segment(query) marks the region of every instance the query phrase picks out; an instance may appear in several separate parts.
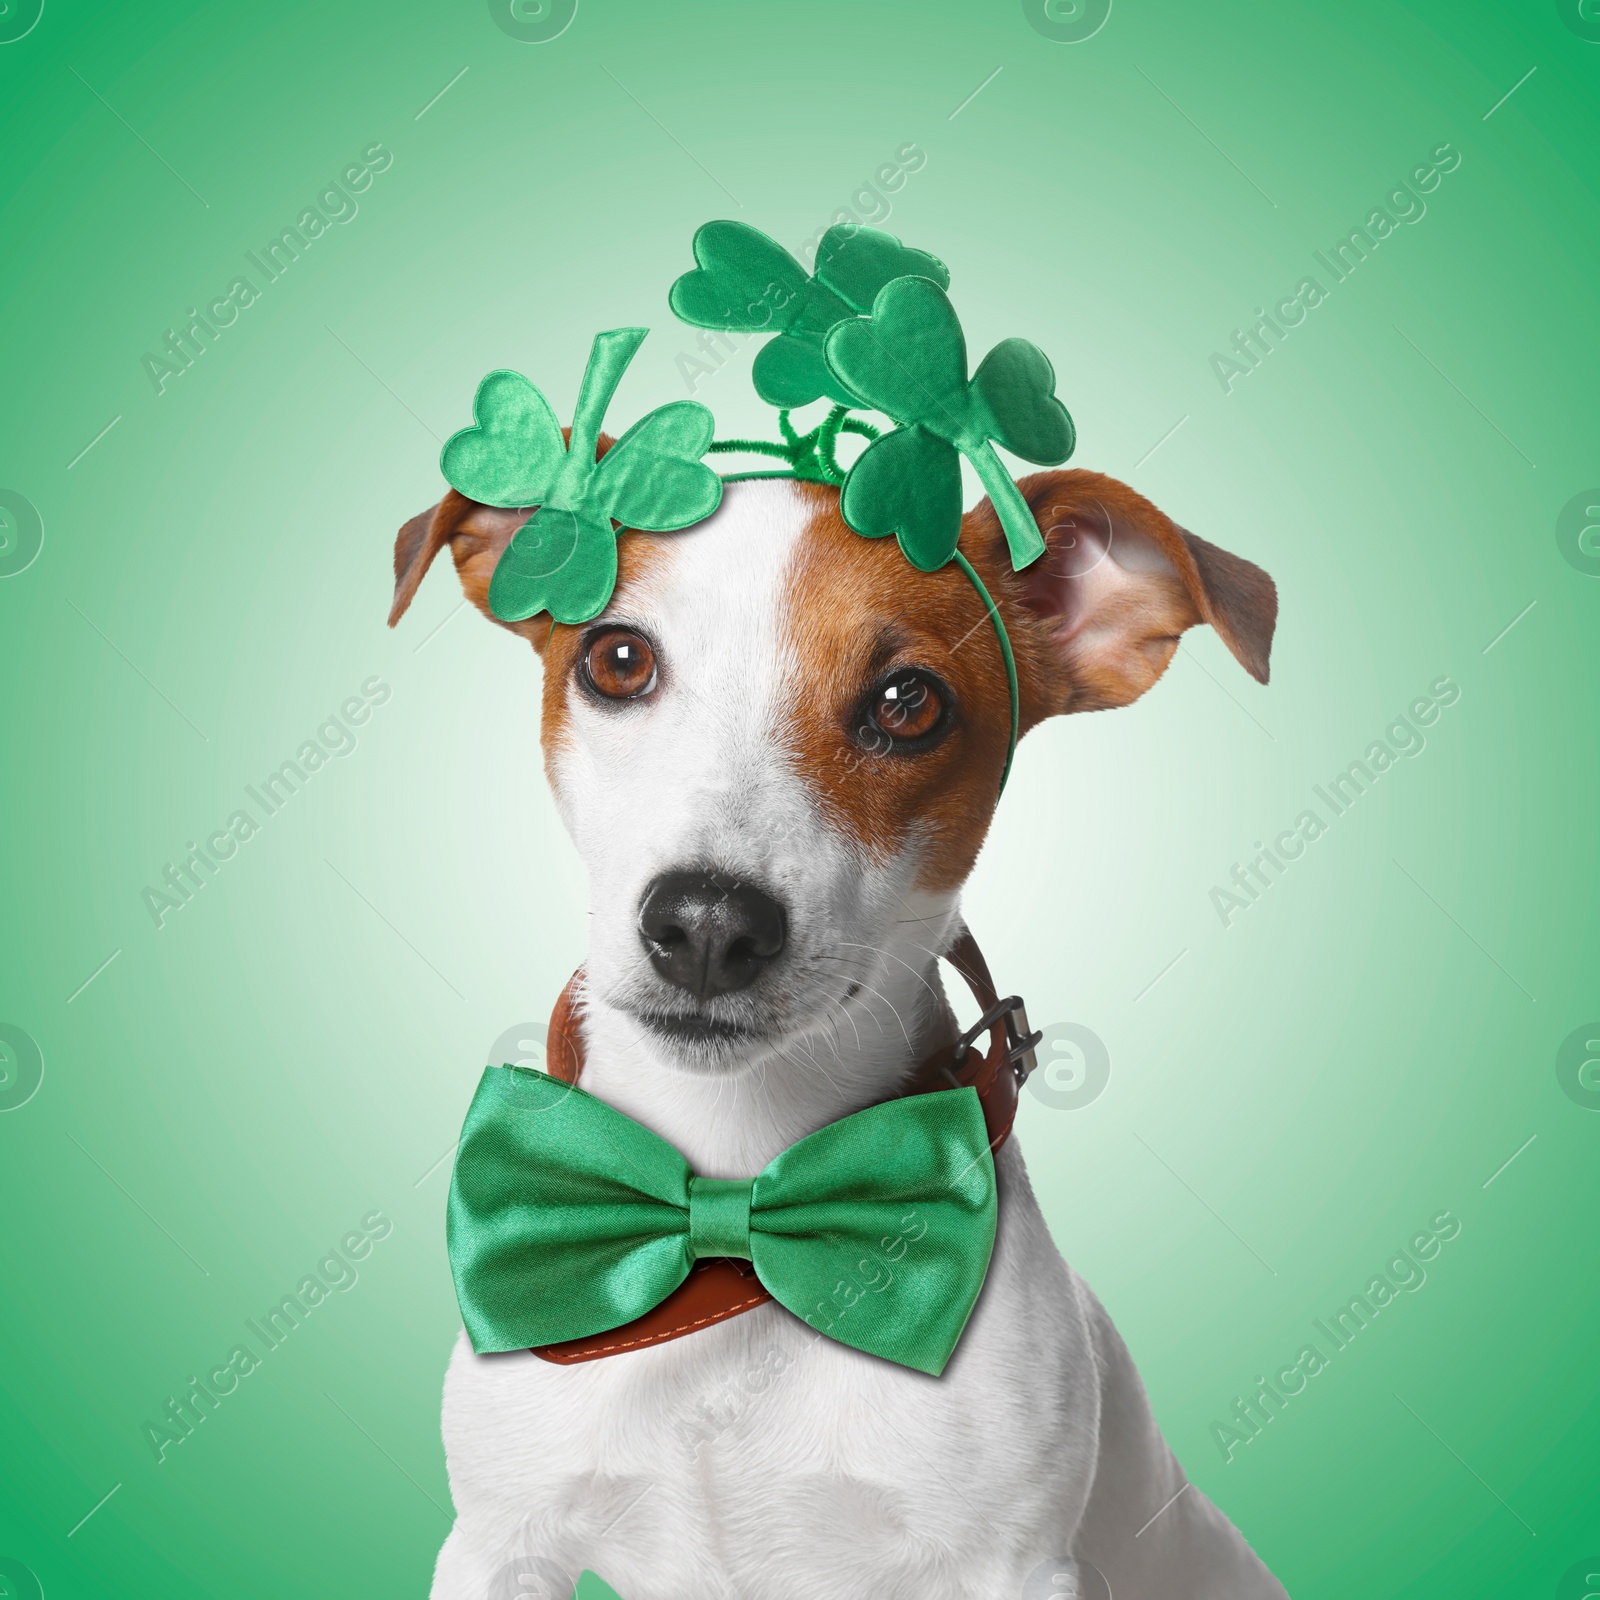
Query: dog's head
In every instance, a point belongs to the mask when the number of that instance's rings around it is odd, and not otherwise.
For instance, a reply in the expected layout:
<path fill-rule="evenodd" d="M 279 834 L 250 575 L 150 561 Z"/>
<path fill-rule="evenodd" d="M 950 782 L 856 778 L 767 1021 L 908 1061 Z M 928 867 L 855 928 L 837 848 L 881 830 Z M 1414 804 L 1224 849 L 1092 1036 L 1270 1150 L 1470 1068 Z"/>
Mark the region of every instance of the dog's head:
<path fill-rule="evenodd" d="M 553 626 L 546 614 L 512 625 L 544 658 L 542 741 L 549 782 L 591 879 L 588 992 L 628 1016 L 685 1066 L 714 1070 L 818 1030 L 938 949 L 994 811 L 1011 721 L 1007 676 L 994 629 L 978 593 L 957 566 L 921 573 L 886 539 L 861 538 L 843 522 L 836 488 L 771 478 L 732 483 L 715 515 L 682 534 L 620 534 L 618 584 L 606 611 L 586 626 Z M 1034 566 L 1013 574 L 1000 524 L 987 499 L 965 516 L 960 546 L 999 605 L 1015 655 L 1023 732 L 1053 714 L 1126 706 L 1161 677 L 1185 628 L 1209 622 L 1250 675 L 1266 682 L 1277 595 L 1263 570 L 1186 532 L 1128 486 L 1089 471 L 1057 469 L 1019 480 L 1048 548 Z M 488 616 L 488 582 L 512 534 L 529 513 L 483 507 L 452 493 L 399 531 L 392 625 L 404 613 L 435 554 L 448 544 L 467 596 Z"/>

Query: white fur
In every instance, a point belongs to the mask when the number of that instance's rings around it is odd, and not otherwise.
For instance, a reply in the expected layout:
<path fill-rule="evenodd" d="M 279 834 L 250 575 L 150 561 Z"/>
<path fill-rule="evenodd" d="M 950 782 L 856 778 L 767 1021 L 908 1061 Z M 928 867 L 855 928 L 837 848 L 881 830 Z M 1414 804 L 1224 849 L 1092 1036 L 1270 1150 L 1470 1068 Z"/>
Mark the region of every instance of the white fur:
<path fill-rule="evenodd" d="M 983 1294 L 944 1377 L 934 1380 L 823 1338 L 774 1303 L 662 1346 L 566 1367 L 523 1354 L 476 1357 L 462 1335 L 446 1376 L 443 1429 L 458 1520 L 439 1557 L 432 1600 L 507 1600 L 560 1595 L 582 1567 L 594 1568 L 627 1600 L 944 1600 L 1098 1593 L 1051 1579 L 1071 1556 L 1095 1565 L 1119 1600 L 1264 1600 L 1284 1593 L 1225 1519 L 1184 1478 L 1153 1423 L 1136 1370 L 1102 1308 L 1055 1252 L 1013 1138 L 999 1154 L 1000 1231 Z M 803 1134 L 886 1096 L 906 1071 L 954 1033 L 933 956 L 952 940 L 956 899 L 915 892 L 916 851 L 874 863 L 830 828 L 782 746 L 783 688 L 795 668 L 783 645 L 790 565 L 806 516 L 791 484 L 771 481 L 730 486 L 720 513 L 674 542 L 648 583 L 618 594 L 607 618 L 639 627 L 658 647 L 662 683 L 647 704 L 601 707 L 570 689 L 571 725 L 554 762 L 558 805 L 591 874 L 584 1087 L 670 1140 L 704 1176 L 750 1176 Z M 753 988 L 718 1000 L 717 1015 L 769 1031 L 761 1045 L 687 1060 L 634 1015 L 672 998 L 645 956 L 636 924 L 640 898 L 656 874 L 690 865 L 748 876 L 788 907 L 789 948 Z"/>

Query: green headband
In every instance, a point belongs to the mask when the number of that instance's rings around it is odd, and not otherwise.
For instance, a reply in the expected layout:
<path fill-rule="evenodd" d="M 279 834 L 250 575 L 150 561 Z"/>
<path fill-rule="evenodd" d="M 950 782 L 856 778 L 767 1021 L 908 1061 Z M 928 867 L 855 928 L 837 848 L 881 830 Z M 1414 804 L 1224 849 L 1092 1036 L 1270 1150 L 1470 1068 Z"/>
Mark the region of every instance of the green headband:
<path fill-rule="evenodd" d="M 697 267 L 674 282 L 669 298 L 673 313 L 689 324 L 725 332 L 772 333 L 755 358 L 751 376 L 760 398 L 779 408 L 780 440 L 715 440 L 712 413 L 696 401 L 661 405 L 632 426 L 597 463 L 595 452 L 605 410 L 647 329 L 619 329 L 595 337 L 566 442 L 544 394 L 518 373 L 498 370 L 481 381 L 474 400 L 475 425 L 452 435 L 441 455 L 442 474 L 463 496 L 501 508 L 538 507 L 513 537 L 492 575 L 488 604 L 498 618 L 515 622 L 545 610 L 555 622 L 582 624 L 606 608 L 617 580 L 616 531 L 676 532 L 707 518 L 720 504 L 723 483 L 757 477 L 790 477 L 839 485 L 843 520 L 864 538 L 894 537 L 912 565 L 930 573 L 954 561 L 973 584 L 996 631 L 1010 694 L 1010 735 L 999 787 L 1004 790 L 1019 735 L 1020 705 L 1014 657 L 998 608 L 958 544 L 962 518 L 960 458 L 970 461 L 999 516 L 1015 571 L 1039 559 L 1045 547 L 1034 518 L 993 445 L 1041 466 L 1063 463 L 1075 447 L 1074 424 L 1054 392 L 1054 369 L 1038 347 L 1015 337 L 995 346 L 968 379 L 965 337 L 945 291 L 950 277 L 942 262 L 877 230 L 844 225 L 824 233 L 812 275 L 777 242 L 745 224 L 720 220 L 703 225 L 692 242 Z M 753 452 L 783 459 L 783 469 L 718 475 L 700 459 L 707 453 Z M 825 419 L 803 435 L 794 428 L 789 412 L 824 398 L 832 402 Z M 837 438 L 848 431 L 870 441 L 847 471 L 836 460 Z M 886 433 L 850 412 L 875 409 L 896 425 Z"/>

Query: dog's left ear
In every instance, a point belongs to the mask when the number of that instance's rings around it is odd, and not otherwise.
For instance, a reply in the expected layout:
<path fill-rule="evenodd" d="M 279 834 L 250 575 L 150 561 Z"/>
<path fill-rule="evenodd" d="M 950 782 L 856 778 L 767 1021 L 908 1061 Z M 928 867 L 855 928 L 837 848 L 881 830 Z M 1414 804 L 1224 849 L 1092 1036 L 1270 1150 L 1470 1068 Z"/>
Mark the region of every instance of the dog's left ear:
<path fill-rule="evenodd" d="M 1119 707 L 1131 703 L 1156 682 L 1170 661 L 1184 629 L 1209 622 L 1245 670 L 1265 684 L 1277 611 L 1276 586 L 1263 569 L 1185 531 L 1137 492 L 1117 480 L 1085 470 L 1056 470 L 1017 480 L 1046 542 L 1046 553 L 1027 569 L 1012 574 L 1003 534 L 988 499 L 968 514 L 962 540 L 990 573 L 998 572 L 1008 612 L 1021 611 L 1017 655 L 1030 722 L 1054 713 Z"/>

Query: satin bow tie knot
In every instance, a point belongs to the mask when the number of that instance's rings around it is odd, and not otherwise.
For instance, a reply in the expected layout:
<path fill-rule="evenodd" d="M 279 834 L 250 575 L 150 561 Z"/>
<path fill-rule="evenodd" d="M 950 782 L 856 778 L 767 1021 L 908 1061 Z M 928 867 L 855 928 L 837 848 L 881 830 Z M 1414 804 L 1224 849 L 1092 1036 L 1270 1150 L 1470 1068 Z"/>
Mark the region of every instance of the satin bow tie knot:
<path fill-rule="evenodd" d="M 725 1257 L 751 1259 L 751 1213 L 755 1179 L 727 1180 L 692 1176 L 689 1181 L 689 1251 L 695 1259 Z"/>
<path fill-rule="evenodd" d="M 912 1096 L 859 1111 L 796 1142 L 752 1179 L 702 1178 L 667 1141 L 582 1090 L 526 1068 L 487 1068 L 466 1119 L 452 1183 L 448 1219 L 449 1251 L 464 1323 L 479 1354 L 532 1348 L 618 1329 L 648 1312 L 679 1287 L 699 1258 L 749 1259 L 760 1284 L 786 1309 L 841 1343 L 937 1376 L 948 1362 L 982 1287 L 994 1241 L 997 1192 L 982 1104 L 971 1087 Z"/>

